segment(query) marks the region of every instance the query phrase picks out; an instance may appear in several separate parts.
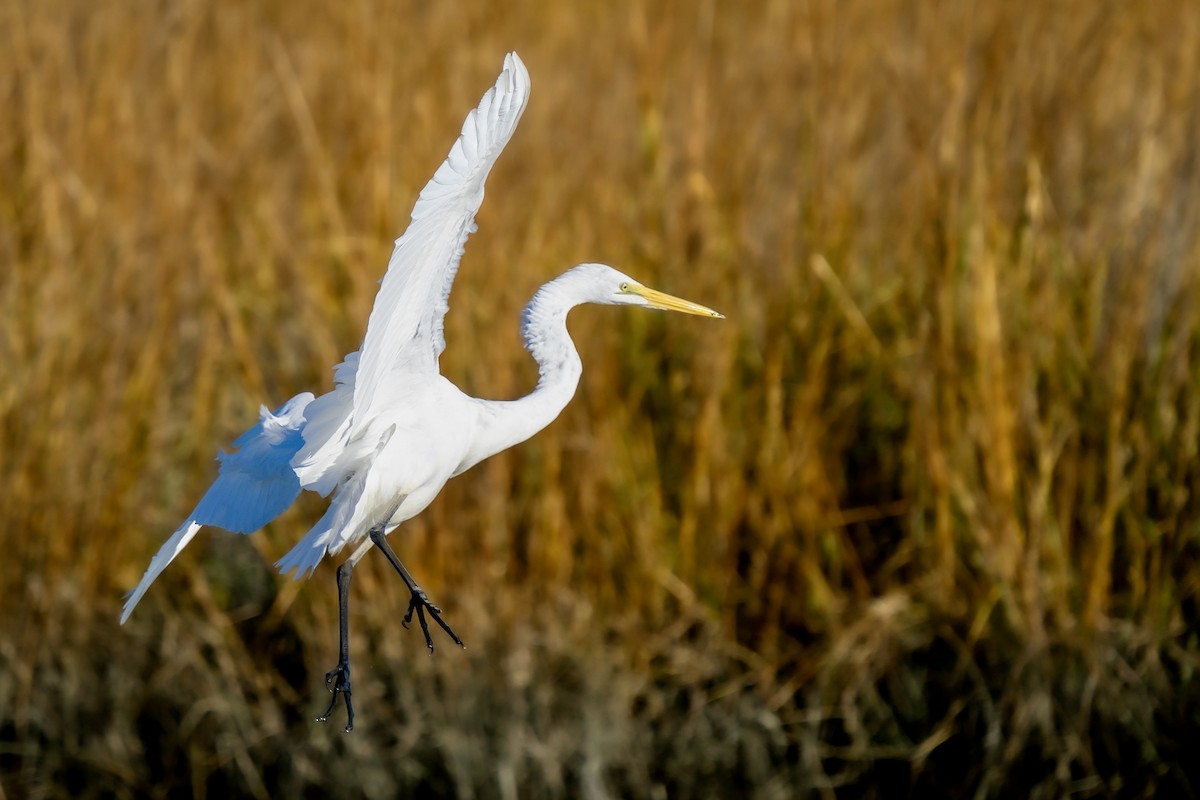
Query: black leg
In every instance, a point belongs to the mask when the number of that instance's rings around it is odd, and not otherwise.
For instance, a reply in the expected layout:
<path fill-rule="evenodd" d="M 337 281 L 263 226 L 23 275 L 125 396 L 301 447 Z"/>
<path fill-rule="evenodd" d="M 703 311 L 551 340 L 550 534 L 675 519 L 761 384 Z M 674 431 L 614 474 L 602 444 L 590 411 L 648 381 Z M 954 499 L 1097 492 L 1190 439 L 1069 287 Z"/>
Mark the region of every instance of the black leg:
<path fill-rule="evenodd" d="M 338 664 L 326 674 L 326 684 L 333 696 L 329 705 L 324 714 L 318 717 L 317 721 L 327 721 L 337 702 L 339 693 L 343 696 L 348 716 L 348 721 L 344 731 L 351 732 L 354 726 L 354 715 L 350 677 L 348 629 L 348 600 L 351 575 L 353 567 L 351 561 L 347 560 L 340 565 L 336 573 L 339 599 L 340 656 Z"/>
<path fill-rule="evenodd" d="M 381 550 L 399 574 L 412 594 L 408 609 L 403 621 L 406 628 L 411 621 L 415 610 L 430 652 L 433 653 L 434 647 L 425 615 L 426 609 L 434 620 L 451 638 L 459 646 L 465 648 L 465 644 L 461 640 L 441 617 L 441 609 L 431 603 L 425 593 L 416 583 L 387 542 L 383 527 L 370 530 L 370 538 L 376 547 Z"/>

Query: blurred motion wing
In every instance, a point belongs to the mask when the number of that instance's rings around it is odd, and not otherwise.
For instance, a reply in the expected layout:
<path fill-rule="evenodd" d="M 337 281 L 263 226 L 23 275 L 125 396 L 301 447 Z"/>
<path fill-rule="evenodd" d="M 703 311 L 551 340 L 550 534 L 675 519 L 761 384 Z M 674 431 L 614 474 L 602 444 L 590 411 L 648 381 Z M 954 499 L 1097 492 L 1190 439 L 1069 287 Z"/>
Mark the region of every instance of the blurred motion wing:
<path fill-rule="evenodd" d="M 411 225 L 397 241 L 370 316 L 356 376 L 353 406 L 354 427 L 365 421 L 382 379 L 392 371 L 437 373 L 439 356 L 445 348 L 443 320 L 448 307 L 448 297 L 467 238 L 475 229 L 474 218 L 482 202 L 486 177 L 513 133 L 528 100 L 530 83 L 527 71 L 516 53 L 509 53 L 495 85 L 486 92 L 477 107 L 468 114 L 459 137 L 446 159 L 421 193 L 412 213 Z"/>
<path fill-rule="evenodd" d="M 289 463 L 303 441 L 301 432 L 305 423 L 305 411 L 314 396 L 306 392 L 294 397 L 273 413 L 263 408 L 260 415 L 260 422 L 237 439 L 233 444 L 240 449 L 232 453 L 221 453 L 218 457 L 221 464 L 219 475 L 187 520 L 180 526 L 155 555 L 142 579 L 127 600 L 120 620 L 124 623 L 149 586 L 204 525 L 213 525 L 244 534 L 257 530 L 288 508 L 300 492 L 300 483 Z"/>

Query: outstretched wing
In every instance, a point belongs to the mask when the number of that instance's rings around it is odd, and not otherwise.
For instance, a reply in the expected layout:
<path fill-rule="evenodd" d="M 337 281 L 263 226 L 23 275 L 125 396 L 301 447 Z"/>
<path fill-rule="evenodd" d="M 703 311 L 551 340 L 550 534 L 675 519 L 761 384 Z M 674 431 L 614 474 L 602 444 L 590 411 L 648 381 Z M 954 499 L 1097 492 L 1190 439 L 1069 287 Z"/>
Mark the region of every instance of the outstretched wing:
<path fill-rule="evenodd" d="M 240 449 L 232 453 L 222 453 L 217 457 L 221 463 L 219 475 L 188 518 L 163 545 L 154 557 L 141 581 L 128 597 L 121 618 L 123 624 L 152 583 L 204 525 L 212 525 L 243 534 L 257 530 L 288 508 L 299 494 L 300 484 L 289 462 L 303 442 L 301 432 L 305 423 L 305 411 L 314 396 L 307 392 L 295 396 L 273 413 L 263 407 L 259 423 L 239 437 L 233 444 Z"/>
<path fill-rule="evenodd" d="M 516 53 L 510 53 L 494 86 L 485 93 L 477 108 L 470 112 L 448 157 L 421 193 L 412 213 L 411 225 L 397 241 L 370 316 L 355 380 L 353 415 L 355 427 L 365 421 L 380 383 L 391 371 L 438 372 L 438 358 L 444 349 L 443 320 L 448 307 L 448 297 L 468 235 L 475 230 L 474 219 L 484 197 L 484 184 L 493 164 L 511 137 L 529 98 L 530 81 L 527 71 Z"/>

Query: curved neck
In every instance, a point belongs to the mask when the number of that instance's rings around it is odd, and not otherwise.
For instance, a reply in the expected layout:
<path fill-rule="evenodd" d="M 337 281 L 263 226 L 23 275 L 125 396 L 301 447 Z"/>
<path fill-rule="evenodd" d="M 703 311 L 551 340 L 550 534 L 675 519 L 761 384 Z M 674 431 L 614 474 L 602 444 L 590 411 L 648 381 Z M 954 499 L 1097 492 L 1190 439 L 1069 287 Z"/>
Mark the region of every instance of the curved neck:
<path fill-rule="evenodd" d="M 582 372 L 582 363 L 566 328 L 566 315 L 577 303 L 564 288 L 561 278 L 542 286 L 524 310 L 522 321 L 522 334 L 526 348 L 539 366 L 539 379 L 534 391 L 522 398 L 510 401 L 476 400 L 482 406 L 477 429 L 468 459 L 460 472 L 490 456 L 526 440 L 544 428 L 558 416 L 574 395 Z"/>

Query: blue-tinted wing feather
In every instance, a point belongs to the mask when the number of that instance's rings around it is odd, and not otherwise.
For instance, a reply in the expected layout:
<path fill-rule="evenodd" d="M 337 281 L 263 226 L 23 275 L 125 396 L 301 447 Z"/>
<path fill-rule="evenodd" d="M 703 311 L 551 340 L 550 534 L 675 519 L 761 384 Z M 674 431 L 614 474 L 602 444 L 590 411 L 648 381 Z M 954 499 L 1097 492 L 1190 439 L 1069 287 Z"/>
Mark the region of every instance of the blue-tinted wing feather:
<path fill-rule="evenodd" d="M 138 586 L 128 596 L 121 619 L 123 624 L 152 583 L 204 525 L 213 525 L 242 534 L 256 531 L 288 508 L 300 492 L 300 483 L 290 465 L 290 460 L 303 443 L 304 410 L 313 399 L 312 393 L 301 393 L 272 413 L 263 407 L 260 422 L 235 440 L 236 452 L 219 454 L 220 474 L 189 517 L 171 536 L 154 557 Z"/>

